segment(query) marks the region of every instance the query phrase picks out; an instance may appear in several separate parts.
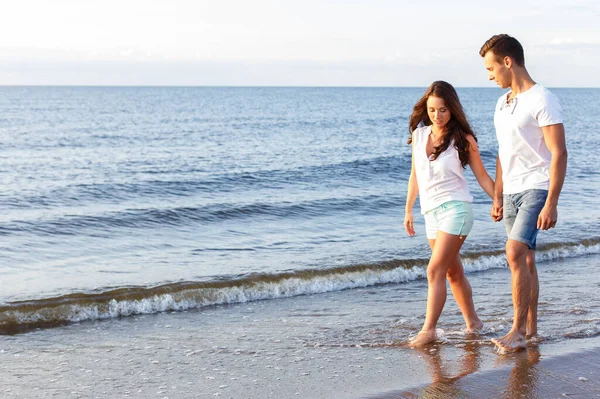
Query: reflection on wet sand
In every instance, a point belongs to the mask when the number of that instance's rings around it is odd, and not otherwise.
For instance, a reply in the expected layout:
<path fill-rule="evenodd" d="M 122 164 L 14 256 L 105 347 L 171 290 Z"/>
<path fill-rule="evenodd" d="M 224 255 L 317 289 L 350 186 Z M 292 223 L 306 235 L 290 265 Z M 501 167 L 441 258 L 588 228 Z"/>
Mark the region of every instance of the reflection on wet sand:
<path fill-rule="evenodd" d="M 494 368 L 500 368 L 504 370 L 512 366 L 510 373 L 492 374 L 487 379 L 485 374 L 480 374 L 478 379 L 465 383 L 465 377 L 479 371 L 481 364 L 482 352 L 494 350 L 488 345 L 481 345 L 479 341 L 467 342 L 458 358 L 455 351 L 449 351 L 441 346 L 431 346 L 427 348 L 418 350 L 421 358 L 425 361 L 432 381 L 429 385 L 399 392 L 390 392 L 369 397 L 369 399 L 413 399 L 417 398 L 434 399 L 467 398 L 480 398 L 525 399 L 539 398 L 538 385 L 540 353 L 537 346 L 531 346 L 523 351 L 498 356 Z"/>
<path fill-rule="evenodd" d="M 523 399 L 540 397 L 537 392 L 539 371 L 537 366 L 540 360 L 541 355 L 537 346 L 530 347 L 523 351 L 502 355 L 498 357 L 498 366 L 509 365 L 513 366 L 509 376 L 508 384 L 506 385 L 506 389 L 499 393 L 498 397 L 509 399 L 523 398 Z"/>
<path fill-rule="evenodd" d="M 413 392 L 406 392 L 397 396 L 391 396 L 395 398 L 456 398 L 465 397 L 464 393 L 461 389 L 459 382 L 464 377 L 479 370 L 481 354 L 481 346 L 477 343 L 469 342 L 464 345 L 464 352 L 458 359 L 458 361 L 443 356 L 443 349 L 426 349 L 422 350 L 422 357 L 427 364 L 427 368 L 431 377 L 432 383 L 424 388 L 416 390 Z"/>

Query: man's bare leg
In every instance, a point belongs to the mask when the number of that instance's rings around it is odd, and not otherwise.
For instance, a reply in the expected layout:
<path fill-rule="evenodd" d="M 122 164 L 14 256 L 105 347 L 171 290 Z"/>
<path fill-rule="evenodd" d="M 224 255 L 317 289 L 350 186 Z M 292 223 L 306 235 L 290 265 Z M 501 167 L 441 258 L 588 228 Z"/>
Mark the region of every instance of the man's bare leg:
<path fill-rule="evenodd" d="M 447 294 L 446 283 L 446 274 L 450 265 L 449 259 L 454 259 L 457 255 L 463 243 L 463 239 L 456 235 L 452 235 L 439 230 L 435 240 L 429 240 L 432 247 L 432 254 L 427 268 L 428 288 L 428 294 L 425 321 L 421 330 L 417 336 L 412 339 L 408 344 L 412 347 L 421 347 L 435 340 L 436 338 L 436 325 L 445 304 Z"/>
<path fill-rule="evenodd" d="M 526 337 L 528 338 L 537 335 L 537 318 L 539 294 L 539 283 L 535 260 L 535 251 L 529 249 L 526 260 L 530 272 L 532 285 L 531 286 L 530 302 L 528 312 L 526 330 Z"/>
<path fill-rule="evenodd" d="M 506 245 L 506 255 L 511 272 L 513 309 L 514 311 L 514 318 L 513 325 L 508 334 L 501 338 L 491 340 L 498 347 L 506 351 L 515 351 L 526 347 L 526 326 L 532 290 L 532 277 L 527 262 L 527 256 L 530 251 L 527 245 L 521 242 L 509 239 Z"/>
<path fill-rule="evenodd" d="M 477 315 L 475 309 L 472 296 L 472 289 L 470 283 L 465 275 L 463 266 L 459 254 L 457 254 L 454 260 L 451 264 L 447 272 L 446 276 L 455 299 L 461 311 L 466 324 L 466 330 L 469 332 L 480 330 L 483 326 L 483 324 Z"/>

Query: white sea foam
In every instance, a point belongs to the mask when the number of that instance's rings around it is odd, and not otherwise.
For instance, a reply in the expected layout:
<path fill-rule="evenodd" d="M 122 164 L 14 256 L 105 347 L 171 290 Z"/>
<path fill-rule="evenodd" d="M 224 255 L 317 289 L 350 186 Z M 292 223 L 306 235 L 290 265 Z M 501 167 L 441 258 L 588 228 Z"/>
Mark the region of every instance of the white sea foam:
<path fill-rule="evenodd" d="M 0 324 L 33 324 L 59 322 L 76 322 L 120 317 L 141 314 L 150 314 L 168 311 L 179 311 L 216 305 L 242 303 L 260 300 L 274 299 L 344 290 L 391 283 L 405 283 L 426 277 L 426 271 L 422 261 L 415 261 L 414 267 L 399 266 L 393 269 L 375 266 L 356 271 L 346 271 L 339 269 L 328 274 L 314 275 L 310 277 L 284 277 L 267 281 L 243 281 L 231 286 L 188 289 L 174 292 L 153 295 L 139 299 L 112 299 L 107 302 L 87 304 L 66 303 L 29 311 L 25 308 L 17 308 L 5 311 L 0 319 Z M 565 244 L 567 245 L 537 251 L 536 255 L 538 262 L 600 253 L 600 244 Z M 464 270 L 468 273 L 506 267 L 506 260 L 503 254 L 496 254 L 464 259 Z"/>
<path fill-rule="evenodd" d="M 566 244 L 562 246 L 553 247 L 546 249 L 540 249 L 536 251 L 536 262 L 541 263 L 554 260 L 596 254 L 600 254 L 600 243 L 590 245 L 580 244 Z M 464 268 L 466 273 L 482 271 L 497 268 L 502 268 L 507 266 L 506 256 L 502 255 L 495 255 L 483 256 L 473 259 L 463 260 Z"/>

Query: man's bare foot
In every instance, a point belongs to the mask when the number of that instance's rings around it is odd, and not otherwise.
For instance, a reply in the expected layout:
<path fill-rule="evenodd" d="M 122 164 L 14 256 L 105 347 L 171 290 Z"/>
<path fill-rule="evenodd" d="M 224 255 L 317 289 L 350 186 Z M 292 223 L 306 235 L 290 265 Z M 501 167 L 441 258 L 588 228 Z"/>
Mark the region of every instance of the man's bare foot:
<path fill-rule="evenodd" d="M 503 337 L 498 339 L 492 338 L 491 341 L 501 350 L 507 352 L 512 352 L 520 350 L 526 348 L 526 341 L 525 336 L 521 334 L 517 331 L 512 331 Z"/>
<path fill-rule="evenodd" d="M 537 344 L 541 342 L 542 340 L 542 336 L 541 338 L 538 334 L 534 334 L 532 335 L 526 334 L 526 339 L 528 343 Z"/>
<path fill-rule="evenodd" d="M 422 347 L 436 340 L 437 339 L 436 330 L 421 330 L 416 336 L 409 340 L 409 346 L 413 348 L 417 348 Z"/>

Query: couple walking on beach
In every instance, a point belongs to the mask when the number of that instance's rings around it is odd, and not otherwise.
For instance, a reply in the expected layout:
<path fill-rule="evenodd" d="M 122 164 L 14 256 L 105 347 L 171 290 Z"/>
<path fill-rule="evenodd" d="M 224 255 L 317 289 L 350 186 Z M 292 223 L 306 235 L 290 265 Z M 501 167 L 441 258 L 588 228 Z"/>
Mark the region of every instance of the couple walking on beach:
<path fill-rule="evenodd" d="M 535 262 L 536 239 L 538 231 L 555 227 L 557 219 L 557 203 L 566 173 L 567 154 L 561 106 L 556 96 L 531 78 L 525 66 L 523 48 L 515 38 L 502 33 L 487 40 L 480 50 L 490 79 L 509 92 L 501 96 L 496 104 L 494 120 L 499 148 L 496 163 L 495 183 L 485 169 L 478 150 L 477 139 L 468 122 L 456 92 L 450 83 L 435 81 L 415 105 L 409 121 L 409 142 L 412 146 L 412 166 L 408 186 L 404 226 L 410 237 L 415 235 L 412 209 L 418 194 L 426 228 L 426 234 L 432 253 L 427 269 L 428 289 L 426 315 L 422 330 L 408 343 L 415 348 L 436 340 L 436 325 L 446 301 L 446 278 L 464 318 L 468 332 L 479 330 L 484 326 L 476 313 L 472 297 L 472 289 L 464 273 L 459 251 L 473 224 L 472 199 L 462 170 L 469 165 L 481 187 L 492 198 L 491 217 L 496 222 L 503 220 L 507 233 L 506 256 L 511 273 L 514 320 L 511 330 L 505 336 L 491 341 L 501 350 L 512 351 L 525 348 L 527 338 L 537 334 L 538 278 Z"/>

